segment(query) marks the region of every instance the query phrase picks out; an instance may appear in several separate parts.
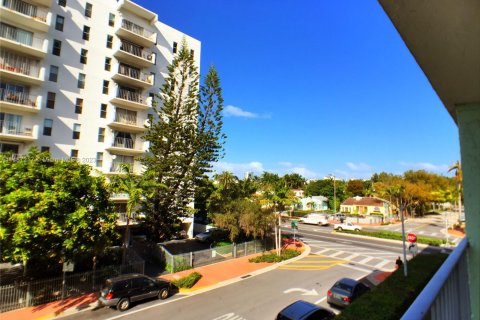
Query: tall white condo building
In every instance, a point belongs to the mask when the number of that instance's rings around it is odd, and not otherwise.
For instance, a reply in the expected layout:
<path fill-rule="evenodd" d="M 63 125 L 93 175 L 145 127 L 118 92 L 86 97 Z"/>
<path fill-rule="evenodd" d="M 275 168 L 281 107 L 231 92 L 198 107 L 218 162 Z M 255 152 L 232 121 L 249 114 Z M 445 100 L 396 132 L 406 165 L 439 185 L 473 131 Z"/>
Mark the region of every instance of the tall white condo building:
<path fill-rule="evenodd" d="M 159 90 L 167 73 L 167 68 L 184 38 L 192 51 L 198 66 L 200 59 L 200 42 L 158 21 L 156 14 L 128 0 L 0 0 L 0 152 L 10 151 L 20 155 L 25 154 L 31 146 L 37 146 L 41 150 L 48 150 L 54 158 L 66 159 L 73 157 L 107 174 L 113 174 L 119 171 L 120 163 L 130 163 L 135 173 L 141 170 L 141 163 L 135 159 L 142 155 L 148 148 L 142 137 L 148 117 L 153 116 L 152 98 Z"/>

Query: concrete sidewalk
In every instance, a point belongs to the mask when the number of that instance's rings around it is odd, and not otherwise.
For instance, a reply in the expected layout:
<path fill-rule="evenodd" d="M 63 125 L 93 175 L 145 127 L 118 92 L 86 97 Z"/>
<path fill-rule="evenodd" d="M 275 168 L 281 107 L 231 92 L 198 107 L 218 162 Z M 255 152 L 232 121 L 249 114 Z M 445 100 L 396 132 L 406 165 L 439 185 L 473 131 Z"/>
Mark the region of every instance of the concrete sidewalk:
<path fill-rule="evenodd" d="M 251 258 L 262 254 L 261 253 L 229 260 L 184 271 L 160 277 L 169 280 L 178 279 L 196 271 L 203 276 L 191 289 L 181 289 L 179 294 L 187 294 L 198 293 L 226 285 L 237 281 L 241 281 L 243 277 L 249 277 L 269 271 L 276 268 L 280 265 L 299 259 L 310 253 L 310 247 L 301 244 L 298 248 L 302 254 L 292 259 L 278 263 L 252 263 L 248 261 Z M 92 309 L 98 306 L 97 302 L 98 292 L 49 303 L 42 305 L 15 310 L 0 314 L 0 320 L 10 320 L 51 319 L 63 315 L 71 314 L 88 309 Z M 297 248 L 292 243 L 288 243 L 283 248 Z"/>

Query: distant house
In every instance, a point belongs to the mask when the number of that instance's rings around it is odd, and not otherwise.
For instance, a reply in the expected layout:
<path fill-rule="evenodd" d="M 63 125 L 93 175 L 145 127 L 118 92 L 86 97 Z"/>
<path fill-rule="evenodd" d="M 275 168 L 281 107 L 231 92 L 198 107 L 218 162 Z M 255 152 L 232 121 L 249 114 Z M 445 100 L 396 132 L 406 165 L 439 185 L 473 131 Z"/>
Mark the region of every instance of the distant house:
<path fill-rule="evenodd" d="M 315 210 L 319 211 L 324 210 L 328 210 L 328 198 L 327 198 L 323 196 L 310 196 L 312 197 L 307 197 L 299 199 L 299 203 L 296 204 L 295 209 L 300 210 Z"/>
<path fill-rule="evenodd" d="M 340 211 L 343 213 L 364 215 L 381 214 L 384 216 L 389 216 L 391 213 L 391 208 L 390 203 L 386 200 L 380 198 L 372 197 L 361 197 L 357 196 L 346 199 L 340 206 Z"/>
<path fill-rule="evenodd" d="M 292 189 L 291 191 L 294 193 L 295 197 L 302 198 L 304 195 L 304 190 L 300 189 Z"/>

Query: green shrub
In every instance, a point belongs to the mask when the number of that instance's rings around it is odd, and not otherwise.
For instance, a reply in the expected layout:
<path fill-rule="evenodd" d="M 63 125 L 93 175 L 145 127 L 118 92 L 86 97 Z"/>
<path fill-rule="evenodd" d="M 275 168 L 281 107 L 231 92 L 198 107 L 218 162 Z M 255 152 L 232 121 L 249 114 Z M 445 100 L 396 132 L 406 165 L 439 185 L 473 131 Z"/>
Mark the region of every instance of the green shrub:
<path fill-rule="evenodd" d="M 360 231 L 356 232 L 344 230 L 340 231 L 337 230 L 337 232 L 350 233 L 358 235 L 362 235 L 379 238 L 398 240 L 402 240 L 402 235 L 403 234 L 389 231 L 372 231 L 374 232 L 366 231 Z M 446 243 L 446 241 L 442 239 L 428 237 L 422 236 L 417 236 L 417 243 L 425 244 L 435 246 L 439 246 Z"/>
<path fill-rule="evenodd" d="M 390 319 L 400 319 L 448 256 L 440 253 L 435 253 L 426 255 L 420 254 L 408 262 L 408 276 L 404 277 L 403 267 L 397 270 L 382 283 L 372 290 L 359 298 L 346 308 L 335 319 L 349 320 L 350 319 L 360 320 L 365 319 L 371 320 Z"/>
<path fill-rule="evenodd" d="M 173 284 L 178 288 L 190 288 L 194 286 L 202 276 L 200 273 L 196 272 L 193 272 L 187 276 L 184 277 L 177 280 L 172 281 L 172 285 Z"/>
<path fill-rule="evenodd" d="M 290 249 L 284 249 L 286 250 L 282 250 L 280 256 L 273 252 L 265 254 L 263 254 L 254 258 L 249 259 L 249 262 L 256 263 L 266 262 L 268 263 L 279 262 L 281 261 L 290 259 L 299 255 L 300 255 L 300 252 L 296 250 Z"/>
<path fill-rule="evenodd" d="M 192 268 L 189 263 L 189 261 L 186 261 L 184 257 L 179 256 L 175 256 L 174 259 L 174 268 L 172 271 L 171 259 L 168 259 L 167 263 L 166 264 L 165 270 L 170 273 L 180 272 L 181 271 L 188 270 Z"/>

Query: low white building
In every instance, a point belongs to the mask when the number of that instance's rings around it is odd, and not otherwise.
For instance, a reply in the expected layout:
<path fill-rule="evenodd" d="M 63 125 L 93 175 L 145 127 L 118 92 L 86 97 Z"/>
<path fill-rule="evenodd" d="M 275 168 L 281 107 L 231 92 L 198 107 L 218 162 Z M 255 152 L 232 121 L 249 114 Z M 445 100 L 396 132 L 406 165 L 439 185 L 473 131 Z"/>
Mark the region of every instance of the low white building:
<path fill-rule="evenodd" d="M 296 210 L 315 210 L 317 211 L 328 210 L 328 198 L 327 198 L 323 196 L 309 196 L 311 197 L 306 197 L 299 199 L 299 203 L 296 204 L 295 207 Z"/>

